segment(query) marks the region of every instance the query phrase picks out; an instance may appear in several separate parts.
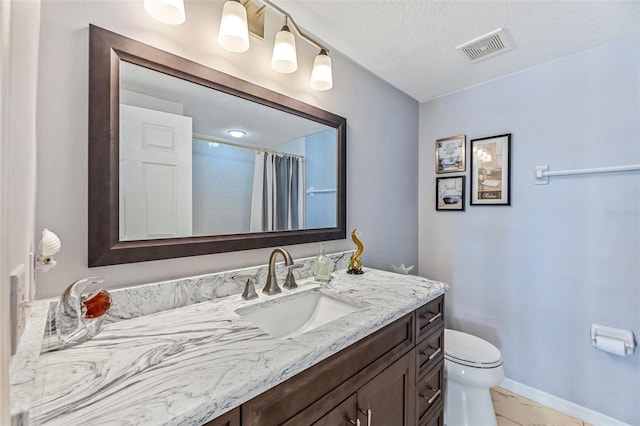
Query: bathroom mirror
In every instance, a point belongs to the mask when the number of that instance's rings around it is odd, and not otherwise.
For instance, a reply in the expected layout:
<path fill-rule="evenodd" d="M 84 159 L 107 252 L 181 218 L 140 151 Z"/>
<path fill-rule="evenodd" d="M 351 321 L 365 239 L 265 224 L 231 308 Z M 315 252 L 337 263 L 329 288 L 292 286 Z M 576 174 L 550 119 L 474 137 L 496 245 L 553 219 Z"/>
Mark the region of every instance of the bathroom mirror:
<path fill-rule="evenodd" d="M 90 26 L 89 113 L 89 267 L 108 265 L 346 238 L 346 119 L 177 56 L 94 26 Z M 237 138 L 230 134 L 237 129 L 243 137 Z"/>

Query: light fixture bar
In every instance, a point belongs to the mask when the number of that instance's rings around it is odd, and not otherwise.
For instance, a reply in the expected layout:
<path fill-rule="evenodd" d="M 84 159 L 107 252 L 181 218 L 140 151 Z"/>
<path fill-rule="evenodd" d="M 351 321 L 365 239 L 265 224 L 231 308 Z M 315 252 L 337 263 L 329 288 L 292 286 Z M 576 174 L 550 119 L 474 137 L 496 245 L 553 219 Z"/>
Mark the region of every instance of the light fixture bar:
<path fill-rule="evenodd" d="M 250 34 L 262 40 L 264 39 L 265 13 L 266 5 L 259 5 L 253 0 L 240 0 L 240 3 L 243 4 L 247 12 L 248 22 L 248 29 Z"/>
<path fill-rule="evenodd" d="M 298 36 L 310 44 L 321 50 L 325 50 L 328 54 L 329 49 L 322 45 L 306 34 L 301 31 L 292 16 L 287 12 L 278 6 L 273 3 L 269 0 L 258 0 L 265 4 L 278 12 L 284 16 L 290 21 L 291 25 Z"/>

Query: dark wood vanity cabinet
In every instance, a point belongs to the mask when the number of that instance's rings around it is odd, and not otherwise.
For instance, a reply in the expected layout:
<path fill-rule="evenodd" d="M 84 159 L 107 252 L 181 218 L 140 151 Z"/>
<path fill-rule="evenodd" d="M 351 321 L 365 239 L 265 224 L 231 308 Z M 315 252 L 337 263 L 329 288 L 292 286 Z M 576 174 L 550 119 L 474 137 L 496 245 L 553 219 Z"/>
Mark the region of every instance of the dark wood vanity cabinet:
<path fill-rule="evenodd" d="M 416 364 L 416 425 L 421 426 L 443 426 L 444 422 L 444 332 L 444 297 L 442 296 L 416 310 L 417 336 L 417 344 L 415 350 Z"/>
<path fill-rule="evenodd" d="M 444 296 L 441 296 L 380 330 L 243 404 L 240 408 L 240 424 L 244 426 L 302 426 L 306 425 L 323 426 L 375 425 L 380 426 L 443 426 L 444 332 Z M 206 426 L 231 425 L 236 423 L 215 423 L 223 416 L 210 422 Z"/>
<path fill-rule="evenodd" d="M 356 424 L 359 420 L 361 425 L 369 425 L 375 417 L 376 424 L 385 425 L 408 425 L 413 424 L 412 418 L 414 412 L 413 399 L 415 381 L 414 374 L 415 370 L 413 353 L 410 351 L 358 390 L 342 403 L 330 411 L 313 424 L 313 426 L 330 426 Z M 298 424 L 306 424 L 303 417 L 310 414 L 304 410 L 301 416 L 296 416 Z"/>
<path fill-rule="evenodd" d="M 240 426 L 240 407 L 238 407 L 220 416 L 213 420 L 206 423 L 205 426 Z"/>

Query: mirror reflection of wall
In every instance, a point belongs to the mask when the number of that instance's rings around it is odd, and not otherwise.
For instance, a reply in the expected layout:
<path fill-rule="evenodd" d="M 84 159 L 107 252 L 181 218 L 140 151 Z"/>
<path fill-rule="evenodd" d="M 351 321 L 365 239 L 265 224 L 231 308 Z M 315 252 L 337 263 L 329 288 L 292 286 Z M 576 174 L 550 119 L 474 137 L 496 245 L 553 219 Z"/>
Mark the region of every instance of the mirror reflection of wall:
<path fill-rule="evenodd" d="M 283 230 L 335 227 L 337 223 L 337 134 L 334 128 L 126 62 L 121 60 L 120 101 L 121 105 L 120 220 L 120 241 L 191 236 L 222 235 Z M 237 139 L 229 135 L 229 129 L 243 129 L 244 137 Z"/>
<path fill-rule="evenodd" d="M 193 138 L 193 232 L 194 236 L 205 235 L 213 235 L 249 232 L 251 213 L 251 201 L 255 152 L 250 149 L 201 140 Z"/>
<path fill-rule="evenodd" d="M 260 232 L 267 230 L 260 225 L 252 225 L 252 202 L 255 192 L 262 190 L 255 187 L 255 163 L 260 150 L 204 140 L 200 140 L 195 137 L 193 143 L 193 235 L 215 235 L 235 233 Z M 336 227 L 336 208 L 335 197 L 336 177 L 335 173 L 336 151 L 326 149 L 335 139 L 335 130 L 327 130 L 276 146 L 275 152 L 284 158 L 291 156 L 299 158 L 301 171 L 305 171 L 299 193 L 300 217 L 297 227 L 290 224 L 285 229 Z M 306 193 L 305 188 L 328 188 L 332 191 Z M 288 172 L 293 178 L 293 171 Z"/>
<path fill-rule="evenodd" d="M 336 227 L 336 222 L 336 179 L 337 175 L 334 171 L 337 163 L 337 150 L 329 150 L 325 148 L 335 137 L 335 130 L 327 130 L 307 137 L 306 150 L 308 155 L 307 168 L 307 188 L 311 188 L 307 195 L 307 228 L 313 228 Z"/>

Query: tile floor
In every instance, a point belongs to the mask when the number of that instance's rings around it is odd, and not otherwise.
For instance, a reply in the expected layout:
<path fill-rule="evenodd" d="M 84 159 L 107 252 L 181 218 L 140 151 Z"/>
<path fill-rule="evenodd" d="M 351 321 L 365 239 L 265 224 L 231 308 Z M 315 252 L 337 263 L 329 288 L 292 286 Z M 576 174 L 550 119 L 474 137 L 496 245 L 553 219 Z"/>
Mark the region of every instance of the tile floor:
<path fill-rule="evenodd" d="M 588 423 L 542 405 L 534 401 L 525 398 L 498 387 L 491 388 L 491 395 L 496 413 L 498 426 L 593 426 Z"/>

